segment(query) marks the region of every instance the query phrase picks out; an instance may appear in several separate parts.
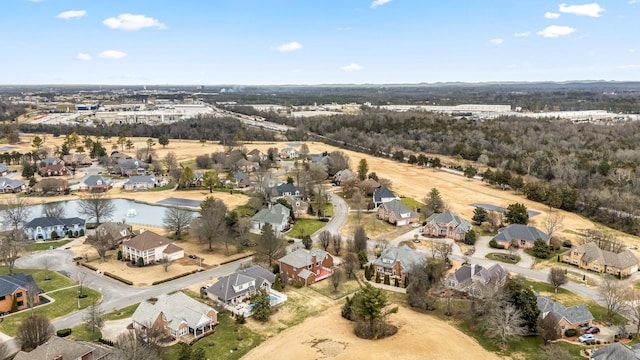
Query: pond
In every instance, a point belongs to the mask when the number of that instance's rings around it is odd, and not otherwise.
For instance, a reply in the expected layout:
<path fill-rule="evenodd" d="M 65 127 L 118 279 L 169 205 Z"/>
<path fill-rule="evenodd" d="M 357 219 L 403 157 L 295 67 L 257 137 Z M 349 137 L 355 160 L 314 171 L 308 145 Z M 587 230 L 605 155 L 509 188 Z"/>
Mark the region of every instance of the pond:
<path fill-rule="evenodd" d="M 106 219 L 101 218 L 101 222 L 112 221 L 151 226 L 164 226 L 163 218 L 168 207 L 159 205 L 152 205 L 125 199 L 112 199 L 115 209 L 114 213 L 110 218 Z M 68 218 L 73 217 L 84 217 L 79 215 L 79 204 L 80 200 L 69 200 L 60 202 L 64 205 L 65 212 L 64 217 Z M 34 218 L 43 216 L 43 205 L 32 205 L 30 213 L 29 220 Z M 95 219 L 85 219 L 90 222 Z M 197 212 L 193 211 L 194 217 Z"/>

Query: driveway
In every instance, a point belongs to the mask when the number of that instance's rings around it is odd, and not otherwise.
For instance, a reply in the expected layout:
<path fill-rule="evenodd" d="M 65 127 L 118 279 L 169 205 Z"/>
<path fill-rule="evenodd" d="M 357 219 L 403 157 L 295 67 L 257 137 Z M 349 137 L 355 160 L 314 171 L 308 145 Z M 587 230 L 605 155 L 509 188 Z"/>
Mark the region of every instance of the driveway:
<path fill-rule="evenodd" d="M 105 321 L 104 326 L 101 331 L 102 333 L 102 338 L 111 340 L 115 341 L 120 334 L 128 331 L 126 327 L 132 322 L 131 318 L 125 318 L 125 319 Z"/>
<path fill-rule="evenodd" d="M 476 259 L 480 259 L 487 260 L 486 255 L 490 253 L 503 253 L 507 254 L 510 252 L 507 250 L 495 249 L 490 247 L 489 244 L 490 240 L 494 237 L 488 236 L 479 236 L 475 244 L 475 252 L 471 257 Z M 525 253 L 523 249 L 518 249 L 516 253 L 521 259 L 516 265 L 519 267 L 531 269 L 535 262 L 535 259 L 531 256 Z"/>

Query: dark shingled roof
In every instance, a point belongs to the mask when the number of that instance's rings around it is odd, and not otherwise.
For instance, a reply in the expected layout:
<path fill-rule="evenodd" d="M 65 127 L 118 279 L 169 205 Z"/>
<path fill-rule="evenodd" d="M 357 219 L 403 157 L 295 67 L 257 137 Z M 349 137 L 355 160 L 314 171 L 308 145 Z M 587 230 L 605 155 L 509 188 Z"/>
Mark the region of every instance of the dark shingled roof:
<path fill-rule="evenodd" d="M 630 347 L 624 344 L 619 342 L 612 343 L 614 344 L 601 347 L 593 353 L 590 359 L 593 360 L 640 360 L 640 348 L 637 344 Z"/>
<path fill-rule="evenodd" d="M 559 322 L 564 317 L 570 324 L 580 324 L 594 319 L 593 315 L 589 311 L 585 304 L 581 304 L 569 307 L 565 307 L 565 306 L 556 302 L 545 296 L 537 295 L 537 306 L 542 314 L 548 313 L 552 313 Z"/>
<path fill-rule="evenodd" d="M 0 276 L 0 296 L 12 294 L 18 289 L 21 288 L 28 291 L 27 287 L 29 283 L 33 283 L 35 287 L 34 289 L 39 293 L 41 292 L 37 285 L 34 281 L 31 275 L 26 275 L 22 273 L 16 273 L 16 274 Z"/>
<path fill-rule="evenodd" d="M 374 192 L 373 196 L 374 202 L 378 203 L 383 201 L 381 200 L 384 198 L 396 198 L 396 195 L 390 190 L 385 186 L 379 186 Z"/>
<path fill-rule="evenodd" d="M 214 284 L 207 289 L 207 292 L 214 294 L 219 300 L 227 301 L 238 297 L 248 293 L 254 293 L 266 282 L 273 284 L 275 280 L 275 275 L 271 272 L 258 265 L 255 265 L 246 269 L 241 269 L 230 275 L 219 278 L 218 282 Z M 253 285 L 247 287 L 241 290 L 236 291 L 234 287 L 254 281 Z"/>
<path fill-rule="evenodd" d="M 505 228 L 500 229 L 498 235 L 496 235 L 494 239 L 497 241 L 504 241 L 509 242 L 513 239 L 522 240 L 530 242 L 534 242 L 538 239 L 542 239 L 543 241 L 548 242 L 550 238 L 549 235 L 534 227 L 520 224 L 512 224 Z"/>

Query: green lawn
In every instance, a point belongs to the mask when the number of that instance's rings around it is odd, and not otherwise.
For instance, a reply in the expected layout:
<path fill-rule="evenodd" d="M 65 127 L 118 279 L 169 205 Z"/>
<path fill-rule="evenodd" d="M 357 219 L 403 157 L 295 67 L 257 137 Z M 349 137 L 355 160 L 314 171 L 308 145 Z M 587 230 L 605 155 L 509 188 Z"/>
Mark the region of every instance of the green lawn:
<path fill-rule="evenodd" d="M 302 238 L 307 235 L 311 235 L 312 234 L 326 225 L 328 223 L 317 220 L 309 219 L 297 219 L 293 227 L 287 234 L 288 236 L 296 238 Z"/>
<path fill-rule="evenodd" d="M 31 252 L 46 250 L 50 249 L 50 247 L 57 248 L 62 247 L 72 241 L 70 240 L 61 240 L 59 241 L 51 241 L 34 243 L 29 246 L 28 251 Z"/>
<path fill-rule="evenodd" d="M 207 358 L 211 359 L 230 360 L 242 358 L 246 353 L 260 344 L 264 339 L 261 335 L 252 331 L 246 326 L 236 324 L 234 319 L 231 319 L 226 312 L 218 314 L 219 323 L 214 334 L 209 335 L 193 344 L 192 349 L 202 348 L 205 349 Z M 165 349 L 163 356 L 163 360 L 174 360 L 179 358 L 179 346 L 175 345 Z"/>
<path fill-rule="evenodd" d="M 28 275 L 32 275 L 36 283 L 44 293 L 53 290 L 75 285 L 75 281 L 65 277 L 53 271 L 49 271 L 36 269 L 14 269 L 14 273 L 24 273 Z M 7 266 L 0 266 L 0 275 L 4 275 L 9 273 Z M 50 280 L 45 280 L 46 276 L 50 278 Z"/>
<path fill-rule="evenodd" d="M 102 337 L 102 332 L 98 329 L 94 330 L 94 335 L 92 337 L 85 324 L 80 324 L 73 327 L 71 335 L 68 335 L 70 339 L 81 341 L 95 341 Z"/>
<path fill-rule="evenodd" d="M 486 255 L 486 258 L 494 261 L 498 261 L 506 263 L 515 264 L 519 262 L 521 258 L 517 255 L 511 255 L 504 253 L 490 253 Z"/>
<path fill-rule="evenodd" d="M 134 304 L 121 309 L 118 309 L 110 313 L 104 314 L 103 318 L 104 318 L 105 321 L 112 320 L 119 320 L 131 317 L 137 308 L 139 304 Z"/>

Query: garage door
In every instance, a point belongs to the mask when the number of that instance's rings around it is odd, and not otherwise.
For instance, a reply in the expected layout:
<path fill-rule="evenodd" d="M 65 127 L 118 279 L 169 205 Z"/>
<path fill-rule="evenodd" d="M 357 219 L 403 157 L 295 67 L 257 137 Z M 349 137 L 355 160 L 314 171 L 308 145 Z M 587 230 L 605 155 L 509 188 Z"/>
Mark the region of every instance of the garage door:
<path fill-rule="evenodd" d="M 630 269 L 630 273 L 634 273 L 638 271 L 638 266 L 635 266 Z"/>

